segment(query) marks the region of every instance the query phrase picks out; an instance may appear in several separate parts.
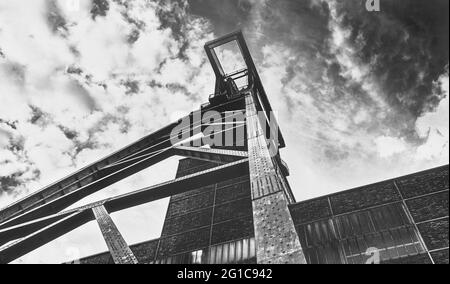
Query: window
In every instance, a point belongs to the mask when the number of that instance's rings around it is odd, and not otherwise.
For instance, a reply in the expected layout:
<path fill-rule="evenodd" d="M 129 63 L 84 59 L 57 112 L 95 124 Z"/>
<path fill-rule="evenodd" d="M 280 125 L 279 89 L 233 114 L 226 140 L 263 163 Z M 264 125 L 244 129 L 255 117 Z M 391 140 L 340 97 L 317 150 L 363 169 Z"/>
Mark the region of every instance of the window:
<path fill-rule="evenodd" d="M 363 211 L 339 216 L 332 219 L 320 221 L 298 227 L 299 234 L 302 244 L 305 248 L 305 253 L 309 263 L 339 263 L 362 264 L 366 263 L 374 254 L 379 254 L 381 263 L 382 262 L 424 253 L 425 249 L 419 240 L 418 235 L 406 214 L 406 212 L 401 204 L 393 204 Z"/>
<path fill-rule="evenodd" d="M 240 49 L 238 42 L 235 40 L 219 46 L 214 49 L 221 66 L 226 76 L 230 75 L 234 73 L 247 68 L 246 64 Z"/>
<path fill-rule="evenodd" d="M 256 255 L 256 246 L 254 238 L 250 238 L 231 242 L 213 246 L 208 249 L 201 250 L 193 252 L 181 254 L 156 261 L 155 264 L 236 264 L 252 262 L 252 259 L 255 259 Z"/>
<path fill-rule="evenodd" d="M 237 89 L 241 90 L 249 86 L 248 73 L 248 68 L 238 43 L 235 39 L 229 42 L 214 48 L 214 53 L 217 58 L 219 67 L 223 70 L 224 76 L 230 83 L 234 83 Z"/>
<path fill-rule="evenodd" d="M 256 249 L 255 238 L 245 239 L 229 243 L 214 246 L 209 249 L 209 253 L 208 264 L 234 264 L 239 263 L 246 262 L 256 257 Z"/>

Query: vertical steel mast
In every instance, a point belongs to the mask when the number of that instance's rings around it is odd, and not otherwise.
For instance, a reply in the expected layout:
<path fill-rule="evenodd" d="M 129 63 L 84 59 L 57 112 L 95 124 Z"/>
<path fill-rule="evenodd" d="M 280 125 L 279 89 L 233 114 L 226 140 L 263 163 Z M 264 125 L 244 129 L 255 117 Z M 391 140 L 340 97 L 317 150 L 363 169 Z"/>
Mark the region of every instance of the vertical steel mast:
<path fill-rule="evenodd" d="M 280 157 L 279 149 L 285 147 L 285 143 L 247 45 L 241 32 L 236 32 L 206 44 L 205 49 L 216 76 L 216 87 L 207 104 L 179 121 L 171 124 L 47 187 L 0 210 L 0 263 L 8 263 L 28 253 L 89 222 L 96 220 L 115 263 L 138 263 L 137 259 L 115 225 L 109 214 L 189 191 L 194 189 L 246 175 L 250 177 L 254 229 L 255 233 L 257 262 L 262 264 L 281 263 L 306 263 L 299 240 L 288 208 L 295 200 L 286 178 L 289 172 L 287 167 Z M 172 156 L 180 156 L 215 163 L 215 167 L 170 181 L 67 211 L 68 207 L 88 196 Z M 226 73 L 215 50 L 230 43 L 237 44 L 246 68 Z M 205 132 L 208 125 L 203 117 L 212 111 L 217 112 L 224 121 L 234 111 L 244 111 L 243 121 L 234 120 L 230 123 L 222 123 L 215 133 Z M 234 137 L 230 144 L 229 138 L 222 138 L 220 145 L 214 145 L 212 137 Z M 172 143 L 178 136 L 183 138 L 182 143 Z M 180 121 L 189 121 L 189 124 L 180 128 Z M 195 133 L 204 134 L 201 138 L 194 138 Z M 246 84 L 237 84 L 243 80 Z"/>

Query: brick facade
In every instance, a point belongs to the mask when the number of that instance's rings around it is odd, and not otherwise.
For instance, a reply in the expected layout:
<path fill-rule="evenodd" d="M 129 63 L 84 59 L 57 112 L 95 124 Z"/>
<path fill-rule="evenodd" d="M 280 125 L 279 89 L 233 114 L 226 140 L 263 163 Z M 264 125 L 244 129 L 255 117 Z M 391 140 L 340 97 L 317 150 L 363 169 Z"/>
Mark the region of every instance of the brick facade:
<path fill-rule="evenodd" d="M 448 238 L 449 222 L 449 208 L 448 165 L 439 168 L 323 197 L 291 205 L 289 209 L 308 261 L 312 263 L 364 263 L 371 257 L 363 253 L 357 256 L 352 249 L 364 243 L 368 245 L 385 244 L 386 250 L 381 251 L 381 263 L 388 264 L 449 264 Z M 254 231 L 250 187 L 248 175 L 237 179 L 211 185 L 172 197 L 168 209 L 164 228 L 160 239 L 136 245 L 130 247 L 140 263 L 152 263 L 157 260 L 202 250 L 206 252 L 210 248 L 238 240 L 254 238 Z M 216 164 L 188 159 L 180 161 L 177 177 L 216 166 Z M 113 263 L 109 252 L 81 260 L 81 263 Z M 256 263 L 255 257 L 235 263 Z M 357 229 L 354 224 L 359 224 Z M 357 220 L 353 223 L 352 218 Z"/>

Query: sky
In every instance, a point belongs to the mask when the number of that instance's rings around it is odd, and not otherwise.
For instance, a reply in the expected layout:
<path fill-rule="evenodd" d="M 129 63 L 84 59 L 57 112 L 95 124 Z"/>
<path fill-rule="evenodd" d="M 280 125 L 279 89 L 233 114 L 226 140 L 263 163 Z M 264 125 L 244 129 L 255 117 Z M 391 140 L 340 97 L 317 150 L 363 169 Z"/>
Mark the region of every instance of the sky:
<path fill-rule="evenodd" d="M 119 149 L 175 120 L 206 102 L 214 87 L 214 76 L 203 49 L 205 42 L 239 29 L 243 31 L 272 105 L 277 112 L 287 146 L 281 153 L 291 170 L 290 184 L 298 201 L 304 200 L 447 164 L 449 160 L 449 0 L 380 0 L 381 12 L 367 12 L 364 0 L 209 0 L 0 0 L 0 208 L 82 167 Z M 95 223 L 91 223 L 20 259 L 16 263 L 56 263 L 104 251 L 106 246 Z M 112 215 L 128 243 L 135 243 L 159 237 L 167 205 L 167 199 Z M 103 198 L 137 189 L 174 178 L 178 159 L 170 160 L 144 171 L 76 204 L 80 205 Z"/>

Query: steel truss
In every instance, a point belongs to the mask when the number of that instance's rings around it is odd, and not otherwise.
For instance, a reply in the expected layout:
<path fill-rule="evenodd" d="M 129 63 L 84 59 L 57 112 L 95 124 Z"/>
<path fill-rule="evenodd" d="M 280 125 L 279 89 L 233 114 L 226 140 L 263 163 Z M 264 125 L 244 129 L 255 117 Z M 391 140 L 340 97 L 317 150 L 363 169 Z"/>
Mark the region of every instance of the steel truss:
<path fill-rule="evenodd" d="M 283 137 L 278 127 L 274 130 L 265 127 L 271 117 L 271 125 L 278 126 L 270 114 L 272 110 L 247 46 L 241 32 L 237 32 L 206 44 L 205 49 L 216 75 L 216 90 L 209 103 L 179 121 L 175 122 L 43 189 L 12 204 L 0 211 L 0 263 L 8 263 L 48 243 L 89 222 L 96 220 L 115 263 L 122 264 L 137 263 L 137 260 L 114 224 L 109 214 L 189 191 L 201 187 L 235 178 L 245 174 L 250 175 L 253 204 L 258 263 L 304 263 L 304 259 L 298 238 L 287 208 L 288 204 L 295 201 L 286 178 L 287 168 L 277 152 L 273 157 L 269 155 L 268 145 L 275 146 L 277 150 L 285 146 Z M 215 163 L 217 167 L 171 181 L 100 201 L 76 209 L 66 210 L 72 205 L 86 197 L 147 168 L 173 156 L 181 156 Z M 232 74 L 225 74 L 214 50 L 217 47 L 236 40 L 248 68 Z M 241 129 L 245 134 L 244 141 L 234 140 L 235 144 L 216 147 L 208 142 L 212 136 L 235 133 Z M 178 144 L 173 145 L 174 130 L 178 128 L 181 121 L 190 121 L 189 125 L 182 128 L 180 133 L 190 138 Z M 225 123 L 205 123 L 205 116 L 212 111 L 220 113 Z M 228 122 L 225 118 L 234 111 L 244 111 L 245 120 Z M 238 89 L 233 81 L 244 77 L 248 77 L 248 86 Z M 278 140 L 271 140 L 268 131 L 278 131 Z M 205 134 L 205 128 L 215 126 L 219 130 L 213 133 Z M 204 137 L 194 138 L 196 133 L 203 133 Z M 257 111 L 263 112 L 265 116 L 256 116 Z M 287 241 L 279 241 L 287 236 Z M 282 220 L 281 224 L 273 220 Z"/>

